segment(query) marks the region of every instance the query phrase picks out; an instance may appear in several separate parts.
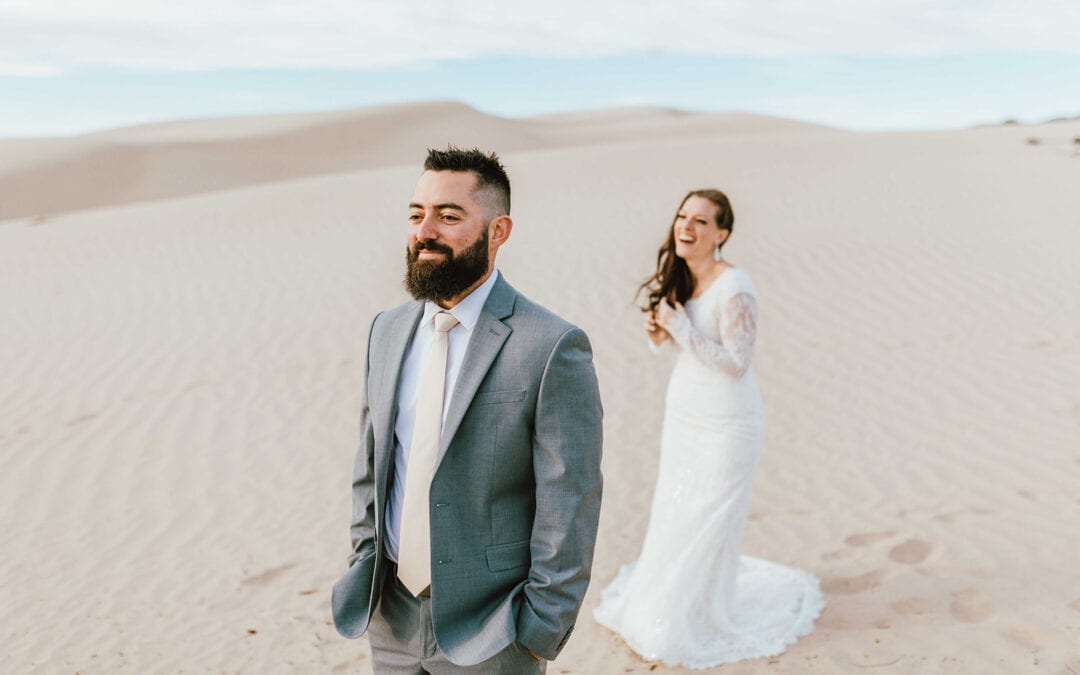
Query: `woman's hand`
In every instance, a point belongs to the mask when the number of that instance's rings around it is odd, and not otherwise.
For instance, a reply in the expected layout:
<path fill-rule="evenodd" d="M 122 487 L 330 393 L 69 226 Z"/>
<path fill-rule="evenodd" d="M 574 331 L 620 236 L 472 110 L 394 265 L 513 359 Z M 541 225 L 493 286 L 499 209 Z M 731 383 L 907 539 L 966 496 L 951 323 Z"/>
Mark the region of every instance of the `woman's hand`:
<path fill-rule="evenodd" d="M 657 324 L 661 327 L 666 329 L 670 327 L 673 321 L 680 320 L 685 314 L 685 310 L 682 304 L 677 302 L 672 306 L 666 299 L 657 306 L 655 313 L 655 319 Z"/>
<path fill-rule="evenodd" d="M 680 337 L 690 325 L 690 320 L 683 305 L 677 302 L 672 305 L 666 299 L 657 306 L 655 314 L 655 322 L 667 335 L 677 342 L 680 341 Z"/>
<path fill-rule="evenodd" d="M 657 312 L 654 310 L 647 315 L 645 326 L 646 332 L 649 339 L 653 345 L 658 347 L 670 338 L 670 334 L 659 325 L 657 318 Z M 661 303 L 660 307 L 667 307 L 666 303 Z"/>

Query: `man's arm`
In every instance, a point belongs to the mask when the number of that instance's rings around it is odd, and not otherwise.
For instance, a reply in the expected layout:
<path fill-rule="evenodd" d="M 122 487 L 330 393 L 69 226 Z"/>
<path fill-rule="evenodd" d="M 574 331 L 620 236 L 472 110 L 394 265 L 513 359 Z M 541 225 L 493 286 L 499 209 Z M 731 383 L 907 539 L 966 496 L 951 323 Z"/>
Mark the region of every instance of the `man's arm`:
<path fill-rule="evenodd" d="M 517 640 L 535 654 L 553 660 L 565 644 L 573 627 L 589 582 L 599 514 L 602 485 L 600 465 L 602 442 L 602 408 L 588 338 L 579 328 L 572 328 L 562 335 L 549 356 L 540 384 L 535 413 L 533 442 L 536 512 L 531 538 L 531 569 L 524 590 L 524 600 L 517 619 Z"/>
<path fill-rule="evenodd" d="M 352 551 L 348 557 L 348 570 L 334 585 L 331 596 L 332 615 L 335 627 L 341 635 L 350 638 L 357 638 L 366 631 L 369 620 L 376 548 L 378 544 L 376 536 L 374 469 L 374 438 L 370 419 L 368 397 L 371 345 L 374 321 L 368 339 L 368 355 L 365 359 L 364 382 L 361 395 L 360 424 L 360 442 L 354 464 L 352 487 L 352 513 L 350 527 Z"/>
<path fill-rule="evenodd" d="M 352 512 L 350 530 L 352 549 L 347 561 L 349 566 L 375 551 L 375 530 L 374 439 L 372 426 L 369 418 L 368 387 L 370 372 L 371 342 L 377 315 L 369 330 L 368 342 L 365 359 L 364 382 L 361 395 L 360 430 L 360 444 L 355 458 L 352 481 Z"/>

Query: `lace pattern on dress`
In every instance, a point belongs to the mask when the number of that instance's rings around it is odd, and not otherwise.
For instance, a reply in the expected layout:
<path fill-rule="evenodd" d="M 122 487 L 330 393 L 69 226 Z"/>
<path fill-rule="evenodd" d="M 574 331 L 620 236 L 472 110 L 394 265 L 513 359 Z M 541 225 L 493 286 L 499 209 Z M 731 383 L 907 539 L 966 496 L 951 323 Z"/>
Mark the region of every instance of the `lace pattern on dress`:
<path fill-rule="evenodd" d="M 680 306 L 665 327 L 679 346 L 690 351 L 706 365 L 719 370 L 735 378 L 741 378 L 750 367 L 757 327 L 758 307 L 754 296 L 747 292 L 738 292 L 729 298 L 719 315 L 719 332 L 722 342 L 716 342 L 694 327 L 684 308 Z"/>

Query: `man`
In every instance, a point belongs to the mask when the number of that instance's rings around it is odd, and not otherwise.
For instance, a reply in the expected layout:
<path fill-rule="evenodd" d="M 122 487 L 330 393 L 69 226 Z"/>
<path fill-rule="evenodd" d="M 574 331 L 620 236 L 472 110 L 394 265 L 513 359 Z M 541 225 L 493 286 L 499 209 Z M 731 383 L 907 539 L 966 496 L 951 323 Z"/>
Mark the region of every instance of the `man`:
<path fill-rule="evenodd" d="M 495 155 L 452 148 L 430 151 L 409 207 L 406 286 L 416 301 L 377 315 L 370 329 L 361 416 L 361 441 L 354 469 L 350 568 L 334 586 L 332 602 L 335 627 L 347 638 L 369 633 L 376 673 L 472 672 L 479 673 L 545 672 L 545 660 L 554 659 L 568 640 L 589 581 L 601 496 L 602 412 L 589 341 L 582 331 L 518 294 L 495 269 L 495 255 L 511 234 L 509 179 Z"/>

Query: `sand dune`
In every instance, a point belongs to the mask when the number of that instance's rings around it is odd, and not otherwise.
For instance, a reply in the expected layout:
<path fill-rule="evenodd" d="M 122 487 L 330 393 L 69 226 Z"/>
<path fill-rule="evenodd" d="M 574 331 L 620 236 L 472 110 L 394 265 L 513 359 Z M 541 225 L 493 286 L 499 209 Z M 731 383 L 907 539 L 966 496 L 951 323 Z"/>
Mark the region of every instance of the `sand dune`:
<path fill-rule="evenodd" d="M 370 672 L 367 642 L 341 640 L 329 623 L 329 589 L 347 554 L 348 492 L 366 328 L 375 312 L 405 299 L 400 286 L 405 207 L 426 145 L 452 141 L 500 150 L 515 182 L 515 229 L 499 265 L 517 288 L 583 326 L 592 337 L 606 411 L 605 496 L 593 583 L 578 629 L 550 673 L 675 672 L 640 660 L 588 617 L 600 589 L 637 552 L 647 519 L 669 360 L 649 355 L 631 299 L 682 193 L 689 188 L 715 184 L 731 193 L 738 218 L 728 257 L 751 273 L 762 294 L 761 337 L 754 357 L 770 423 L 746 537 L 746 552 L 810 570 L 821 577 L 829 604 L 815 631 L 779 657 L 715 669 L 724 673 L 949 673 L 1080 672 L 1080 586 L 1074 536 L 1080 516 L 1080 269 L 1072 260 L 1080 240 L 1080 161 L 1072 144 L 1080 123 L 928 133 L 852 134 L 737 115 L 700 120 L 667 111 L 619 111 L 500 122 L 460 106 L 438 103 L 296 117 L 180 123 L 57 140 L 4 141 L 0 234 L 0 505 L 3 661 L 5 673 Z"/>
<path fill-rule="evenodd" d="M 491 134 L 493 141 L 511 148 L 528 147 L 530 135 L 512 122 L 481 114 L 461 104 L 442 103 L 411 106 L 391 106 L 347 113 L 285 115 L 266 118 L 240 118 L 151 125 L 77 137 L 74 152 L 5 166 L 0 181 L 0 218 L 46 214 L 187 195 L 304 177 L 416 162 L 417 150 L 438 139 Z"/>
<path fill-rule="evenodd" d="M 842 132 L 819 125 L 757 114 L 739 113 L 697 113 L 665 108 L 625 108 L 574 112 L 531 117 L 526 120 L 561 145 L 571 144 L 577 146 L 620 141 L 638 141 L 646 139 L 670 139 L 676 137 L 700 138 L 721 135 L 745 135 L 755 133 L 785 133 Z"/>
<path fill-rule="evenodd" d="M 182 121 L 111 130 L 68 139 L 27 139 L 0 141 L 0 219 L 47 216 L 63 212 L 189 195 L 313 176 L 417 163 L 423 156 L 423 148 L 480 138 L 505 152 L 553 147 L 591 145 L 639 139 L 758 132 L 806 131 L 821 127 L 755 115 L 692 114 L 673 111 L 602 111 L 516 120 L 487 115 L 460 103 L 438 102 L 422 104 L 401 104 L 349 111 Z"/>

